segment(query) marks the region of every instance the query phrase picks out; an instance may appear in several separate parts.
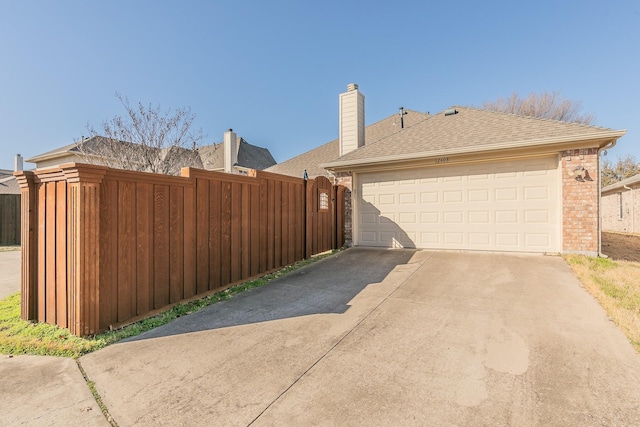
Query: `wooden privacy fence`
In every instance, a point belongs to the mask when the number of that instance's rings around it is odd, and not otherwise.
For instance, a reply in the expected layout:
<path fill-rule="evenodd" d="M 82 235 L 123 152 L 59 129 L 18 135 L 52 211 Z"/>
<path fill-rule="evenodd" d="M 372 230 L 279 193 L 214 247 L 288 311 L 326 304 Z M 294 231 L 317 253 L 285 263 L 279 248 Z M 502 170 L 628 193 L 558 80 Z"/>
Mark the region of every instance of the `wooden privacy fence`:
<path fill-rule="evenodd" d="M 344 212 L 344 189 L 332 186 L 326 178 L 320 177 L 310 181 L 259 171 L 243 176 L 185 168 L 179 177 L 113 169 L 101 166 L 72 163 L 56 168 L 21 173 L 18 177 L 22 193 L 22 318 L 55 324 L 69 329 L 73 335 L 90 335 L 152 314 L 179 302 L 219 291 L 237 283 L 344 244 L 343 220 L 336 217 Z"/>
<path fill-rule="evenodd" d="M 20 194 L 0 194 L 0 246 L 11 245 L 20 245 Z"/>

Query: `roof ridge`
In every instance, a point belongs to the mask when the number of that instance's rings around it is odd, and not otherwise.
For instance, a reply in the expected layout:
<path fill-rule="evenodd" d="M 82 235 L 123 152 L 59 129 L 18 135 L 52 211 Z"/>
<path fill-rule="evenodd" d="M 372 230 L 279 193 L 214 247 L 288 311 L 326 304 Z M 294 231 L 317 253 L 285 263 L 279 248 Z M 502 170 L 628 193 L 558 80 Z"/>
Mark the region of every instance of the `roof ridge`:
<path fill-rule="evenodd" d="M 388 134 L 377 140 L 365 143 L 365 146 L 371 146 L 387 139 L 391 137 L 414 127 L 425 122 L 425 121 L 434 117 L 427 113 L 423 113 L 412 110 L 408 111 L 413 111 L 424 115 L 424 118 L 411 125 L 401 128 L 394 132 Z M 390 119 L 393 115 L 391 115 L 375 123 L 374 124 Z"/>

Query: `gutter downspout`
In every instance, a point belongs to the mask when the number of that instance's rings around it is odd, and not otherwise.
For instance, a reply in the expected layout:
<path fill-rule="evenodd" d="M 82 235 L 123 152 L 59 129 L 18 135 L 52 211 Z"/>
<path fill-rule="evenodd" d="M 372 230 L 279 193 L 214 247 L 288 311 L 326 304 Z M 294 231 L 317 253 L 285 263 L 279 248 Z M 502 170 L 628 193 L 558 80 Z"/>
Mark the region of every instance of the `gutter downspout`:
<path fill-rule="evenodd" d="M 601 214 L 601 189 L 602 191 L 601 179 L 600 155 L 602 151 L 613 148 L 616 144 L 617 140 L 613 140 L 608 144 L 598 149 L 597 153 L 598 165 L 598 181 L 597 204 L 598 226 L 598 257 L 604 258 L 608 258 L 608 256 L 602 253 L 601 249 L 602 243 L 602 231 L 601 227 L 602 223 Z"/>

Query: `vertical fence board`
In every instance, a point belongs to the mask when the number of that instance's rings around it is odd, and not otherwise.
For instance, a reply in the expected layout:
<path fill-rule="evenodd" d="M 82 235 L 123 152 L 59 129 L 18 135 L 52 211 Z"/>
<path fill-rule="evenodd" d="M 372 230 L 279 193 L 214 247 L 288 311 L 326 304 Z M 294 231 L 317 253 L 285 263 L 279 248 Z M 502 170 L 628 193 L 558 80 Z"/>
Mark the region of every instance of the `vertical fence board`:
<path fill-rule="evenodd" d="M 209 271 L 210 276 L 208 289 L 217 289 L 222 286 L 221 277 L 221 267 L 220 263 L 221 251 L 221 241 L 222 237 L 221 230 L 221 213 L 222 215 L 221 196 L 222 188 L 220 180 L 213 180 L 210 184 L 210 195 L 209 216 L 210 220 L 209 247 L 211 252 L 210 256 Z"/>
<path fill-rule="evenodd" d="M 205 292 L 209 289 L 209 271 L 210 267 L 209 252 L 209 230 L 210 226 L 209 219 L 209 211 L 210 207 L 209 200 L 209 181 L 205 179 L 196 179 L 196 257 L 197 261 L 196 270 L 196 286 L 198 295 Z"/>
<path fill-rule="evenodd" d="M 190 298 L 197 294 L 196 283 L 196 214 L 195 216 L 196 209 L 195 194 L 194 187 L 188 186 L 184 188 L 184 219 L 183 223 L 184 229 L 184 265 L 183 288 L 184 298 Z"/>
<path fill-rule="evenodd" d="M 99 329 L 99 243 L 98 239 L 99 233 L 99 217 L 100 195 L 98 186 L 94 184 L 85 184 L 81 186 L 82 196 L 82 217 L 81 217 L 83 229 L 82 233 L 85 244 L 82 248 L 81 254 L 83 271 L 80 284 L 81 303 L 84 304 L 84 310 L 80 307 L 82 315 L 79 331 L 82 335 L 87 335 L 97 333 Z"/>
<path fill-rule="evenodd" d="M 39 299 L 37 286 L 38 276 L 38 255 L 37 250 L 38 222 L 38 195 L 36 191 L 35 180 L 35 173 L 28 171 L 24 171 L 17 178 L 21 188 L 20 202 L 21 204 L 21 243 L 22 247 L 21 254 L 21 318 L 28 320 L 37 320 L 38 299 Z"/>
<path fill-rule="evenodd" d="M 267 217 L 267 260 L 266 271 L 275 268 L 276 264 L 275 258 L 276 254 L 275 248 L 276 246 L 276 209 L 280 209 L 278 205 L 276 208 L 276 192 L 275 187 L 277 183 L 273 180 L 267 180 L 267 190 L 266 195 L 267 205 L 267 209 L 266 213 Z"/>
<path fill-rule="evenodd" d="M 57 325 L 63 328 L 67 328 L 67 283 L 66 279 L 67 267 L 67 247 L 66 245 L 67 231 L 66 223 L 67 219 L 67 213 L 66 182 L 62 181 L 55 182 L 56 188 L 56 313 Z"/>
<path fill-rule="evenodd" d="M 274 188 L 274 208 L 273 212 L 274 220 L 274 267 L 279 268 L 282 264 L 282 223 L 284 210 L 282 204 L 282 182 L 276 180 Z"/>
<path fill-rule="evenodd" d="M 303 192 L 304 190 L 302 184 L 295 184 L 294 201 L 295 217 L 296 219 L 294 223 L 295 237 L 295 241 L 294 260 L 304 259 L 303 238 L 302 233 L 303 231 L 302 220 L 304 217 L 304 211 L 302 205 Z"/>
<path fill-rule="evenodd" d="M 230 240 L 231 252 L 231 266 L 230 283 L 238 281 L 242 276 L 242 222 L 242 191 L 243 189 L 240 183 L 232 182 L 231 199 L 232 204 L 231 209 L 231 236 Z"/>
<path fill-rule="evenodd" d="M 56 182 L 47 182 L 45 186 L 46 197 L 45 195 L 47 213 L 46 218 L 45 252 L 46 250 L 45 265 L 46 276 L 45 279 L 45 294 L 46 298 L 45 317 L 46 322 L 52 324 L 56 324 L 56 274 L 55 270 L 56 266 Z"/>
<path fill-rule="evenodd" d="M 136 185 L 136 280 L 137 287 L 136 297 L 136 315 L 142 315 L 150 311 L 153 306 L 153 252 L 153 184 L 138 182 Z"/>
<path fill-rule="evenodd" d="M 118 286 L 117 282 L 118 274 L 118 243 L 117 239 L 118 229 L 118 182 L 114 180 L 105 180 L 101 186 L 101 194 L 102 208 L 100 212 L 101 239 L 100 244 L 100 261 L 102 265 L 100 272 L 100 325 L 105 328 L 112 324 L 118 323 Z"/>
<path fill-rule="evenodd" d="M 230 182 L 222 182 L 221 207 L 221 255 L 219 260 L 221 268 L 221 286 L 228 285 L 231 281 L 231 220 L 232 206 L 231 193 L 232 187 Z"/>
<path fill-rule="evenodd" d="M 118 310 L 117 321 L 121 322 L 132 317 L 136 314 L 135 306 L 137 301 L 136 293 L 135 280 L 136 275 L 134 262 L 136 258 L 136 249 L 134 228 L 135 218 L 135 182 L 118 181 L 118 187 L 117 240 L 118 252 L 117 256 L 118 264 L 117 284 L 118 294 Z"/>
<path fill-rule="evenodd" d="M 249 275 L 254 276 L 265 270 L 260 270 L 260 256 L 262 249 L 262 235 L 260 225 L 261 224 L 260 220 L 262 213 L 260 198 L 260 187 L 256 185 L 252 185 L 250 189 L 250 206 L 249 210 L 250 216 L 250 227 L 251 231 L 250 238 L 251 253 L 250 258 L 250 266 L 251 264 Z"/>
<path fill-rule="evenodd" d="M 295 198 L 294 194 L 296 189 L 294 183 L 288 183 L 288 203 L 290 215 L 288 223 L 288 240 L 287 238 L 288 251 L 287 264 L 293 264 L 296 260 L 295 255 L 297 240 L 296 229 L 295 229 L 298 213 L 295 203 Z"/>
<path fill-rule="evenodd" d="M 267 180 L 260 178 L 259 181 L 260 184 L 259 189 L 259 217 L 260 226 L 259 224 L 260 240 L 259 271 L 268 271 L 268 221 L 268 185 Z"/>
<path fill-rule="evenodd" d="M 242 197 L 240 205 L 241 212 L 240 225 L 241 239 L 240 250 L 242 255 L 240 279 L 243 278 L 249 277 L 251 273 L 251 268 L 250 264 L 252 247 L 251 242 L 251 192 L 251 186 L 248 184 L 242 184 Z"/>
<path fill-rule="evenodd" d="M 68 208 L 69 216 L 68 220 L 69 226 L 67 243 L 69 268 L 68 275 L 68 310 L 69 314 L 68 325 L 71 331 L 77 330 L 79 321 L 78 317 L 79 313 L 78 289 L 78 285 L 80 273 L 79 260 L 80 233 L 79 226 L 80 222 L 79 207 L 79 183 L 69 184 L 68 193 Z"/>
<path fill-rule="evenodd" d="M 281 260 L 280 265 L 283 266 L 289 264 L 288 254 L 289 240 L 289 226 L 291 222 L 289 204 L 289 182 L 281 182 L 281 205 L 282 209 L 281 218 Z"/>
<path fill-rule="evenodd" d="M 184 195 L 182 186 L 170 186 L 170 202 L 169 247 L 170 261 L 169 265 L 170 283 L 170 303 L 175 303 L 183 299 L 183 294 L 182 290 L 183 282 L 183 269 L 184 263 L 183 259 L 184 249 L 183 245 L 184 241 L 184 229 L 183 225 L 184 217 Z"/>
<path fill-rule="evenodd" d="M 154 308 L 160 308 L 169 304 L 169 185 L 156 184 L 154 187 Z"/>

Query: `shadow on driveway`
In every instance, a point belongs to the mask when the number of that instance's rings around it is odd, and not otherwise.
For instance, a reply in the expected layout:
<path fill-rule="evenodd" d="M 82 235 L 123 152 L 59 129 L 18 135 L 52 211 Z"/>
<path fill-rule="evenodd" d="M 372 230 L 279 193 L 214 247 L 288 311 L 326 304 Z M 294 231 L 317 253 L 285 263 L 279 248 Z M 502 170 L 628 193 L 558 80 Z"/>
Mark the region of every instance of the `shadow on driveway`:
<path fill-rule="evenodd" d="M 345 313 L 349 307 L 349 302 L 369 284 L 380 282 L 398 265 L 407 263 L 416 251 L 411 249 L 383 250 L 352 248 L 330 257 L 331 262 L 320 261 L 295 271 L 262 287 L 253 289 L 227 300 L 214 304 L 195 313 L 177 319 L 168 324 L 123 341 L 133 341 L 222 328 L 317 314 Z"/>

